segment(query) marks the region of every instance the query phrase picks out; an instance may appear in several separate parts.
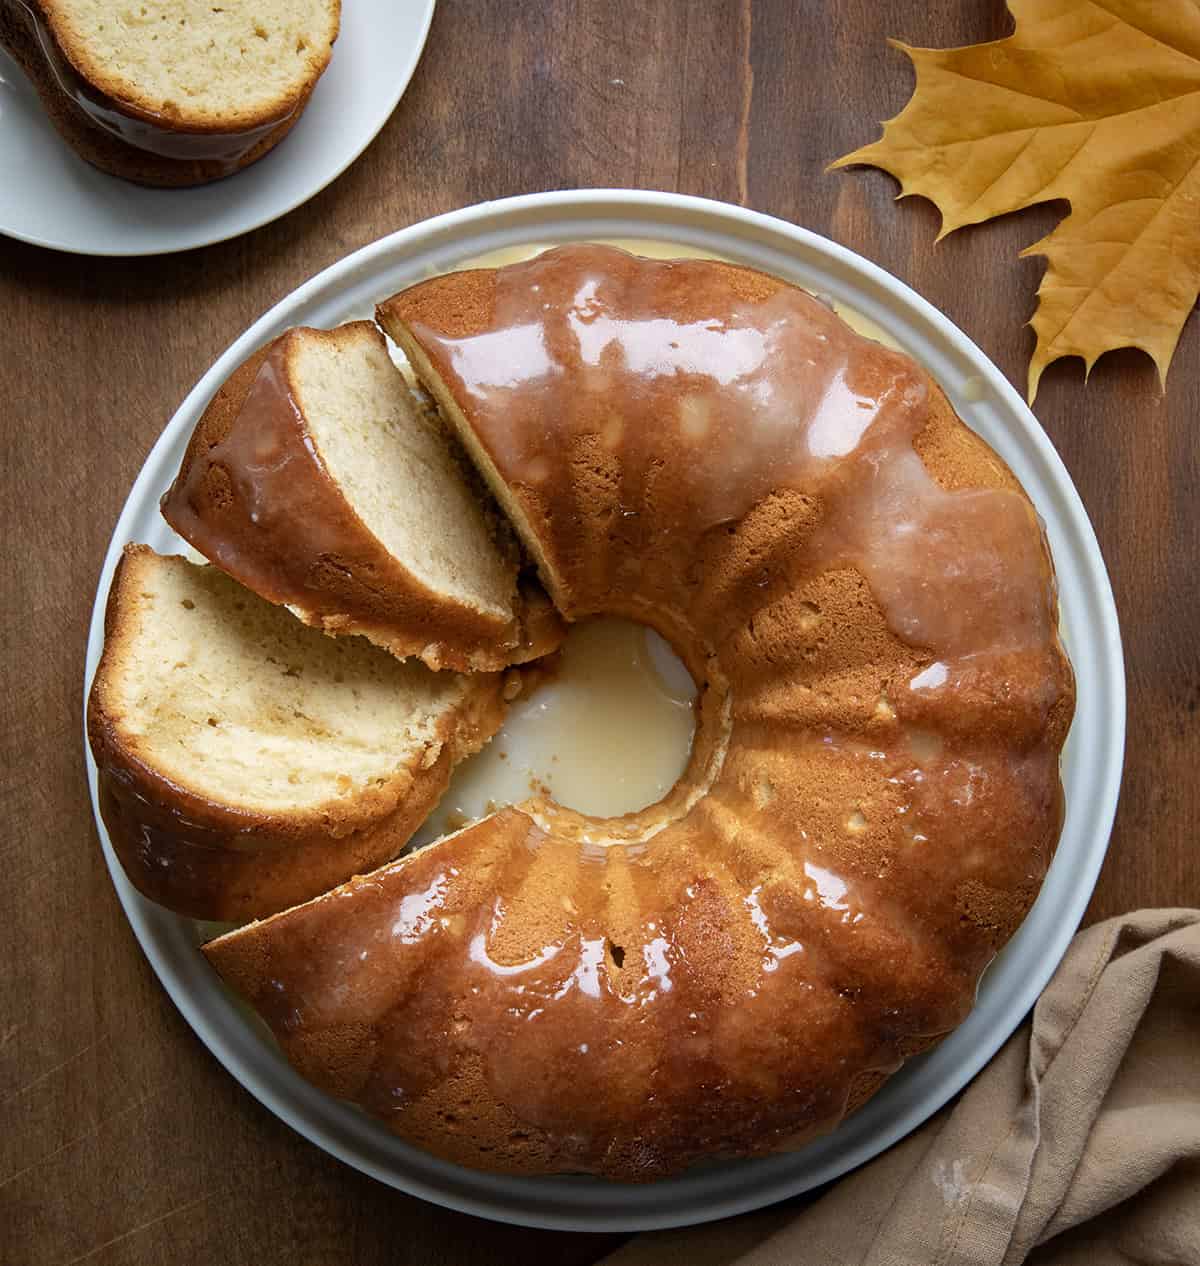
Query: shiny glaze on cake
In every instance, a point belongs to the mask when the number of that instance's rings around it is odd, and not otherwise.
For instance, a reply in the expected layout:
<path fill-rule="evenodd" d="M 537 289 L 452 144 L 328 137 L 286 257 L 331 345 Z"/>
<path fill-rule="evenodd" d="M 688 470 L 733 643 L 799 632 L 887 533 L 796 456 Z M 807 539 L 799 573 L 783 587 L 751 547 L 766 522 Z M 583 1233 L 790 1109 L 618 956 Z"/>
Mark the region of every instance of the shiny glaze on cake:
<path fill-rule="evenodd" d="M 980 973 L 1032 904 L 1058 838 L 1063 807 L 1058 762 L 1073 708 L 1073 679 L 1058 639 L 1053 571 L 1036 513 L 1001 460 L 957 419 L 942 393 L 910 358 L 857 337 L 811 296 L 757 272 L 705 261 L 652 262 L 599 246 L 562 247 L 526 264 L 432 279 L 385 302 L 379 317 L 443 404 L 532 552 L 559 607 L 572 620 L 603 611 L 645 621 L 670 640 L 699 684 L 696 738 L 685 777 L 660 804 L 619 819 L 593 820 L 543 800 L 505 811 L 369 877 L 206 947 L 212 962 L 265 1016 L 289 1057 L 311 1080 L 381 1116 L 399 1135 L 467 1165 L 518 1172 L 589 1172 L 622 1179 L 655 1178 L 703 1158 L 778 1151 L 835 1125 L 909 1055 L 954 1027 L 969 1012 Z"/>

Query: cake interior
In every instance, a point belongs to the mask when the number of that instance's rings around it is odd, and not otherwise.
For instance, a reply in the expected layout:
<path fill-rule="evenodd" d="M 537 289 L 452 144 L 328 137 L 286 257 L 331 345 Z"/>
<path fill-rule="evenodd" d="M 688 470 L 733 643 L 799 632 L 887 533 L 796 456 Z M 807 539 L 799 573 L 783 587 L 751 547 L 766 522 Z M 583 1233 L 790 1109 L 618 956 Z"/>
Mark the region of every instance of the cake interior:
<path fill-rule="evenodd" d="M 421 408 L 383 346 L 372 337 L 349 341 L 308 338 L 290 364 L 293 390 L 323 464 L 372 534 L 426 586 L 484 613 L 506 620 L 512 617 L 515 570 L 471 484 L 458 453 L 433 411 Z"/>
<path fill-rule="evenodd" d="M 255 0 L 225 0 L 217 7 L 208 0 L 141 0 L 137 5 L 114 5 L 103 0 L 55 0 L 51 11 L 60 41 L 104 91 L 170 120 L 182 119 L 195 126 L 236 120 L 265 111 L 280 114 L 280 105 L 295 96 L 296 84 L 323 70 L 338 25 L 336 8 L 324 0 Z"/>
<path fill-rule="evenodd" d="M 134 615 L 116 636 L 133 640 L 128 653 L 113 657 L 119 669 L 109 684 L 109 704 L 133 750 L 181 786 L 252 811 L 298 811 L 356 794 L 372 783 L 382 783 L 436 741 L 438 720 L 462 693 L 457 677 L 432 672 L 415 660 L 401 662 L 359 638 L 331 638 L 298 622 L 288 611 L 262 600 L 211 566 L 198 566 L 180 558 L 158 559 L 149 552 L 127 558 Z"/>

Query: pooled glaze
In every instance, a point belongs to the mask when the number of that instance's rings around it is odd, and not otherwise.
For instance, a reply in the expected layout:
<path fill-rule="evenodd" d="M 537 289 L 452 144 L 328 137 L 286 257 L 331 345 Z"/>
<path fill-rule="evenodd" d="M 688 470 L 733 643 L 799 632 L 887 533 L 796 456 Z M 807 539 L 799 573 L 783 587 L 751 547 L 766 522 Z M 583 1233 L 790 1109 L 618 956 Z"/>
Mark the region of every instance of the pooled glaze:
<path fill-rule="evenodd" d="M 302 107 L 300 101 L 285 113 L 262 124 L 235 131 L 181 131 L 169 117 L 138 108 L 121 108 L 115 100 L 91 86 L 77 71 L 62 51 L 47 22 L 27 0 L 11 0 L 32 30 L 41 56 L 63 95 L 89 123 L 135 149 L 163 158 L 186 161 L 200 161 L 218 164 L 218 174 L 232 174 L 250 151 L 287 122 Z"/>
<path fill-rule="evenodd" d="M 1062 816 L 1058 760 L 1072 701 L 1071 675 L 1056 637 L 1052 572 L 1036 514 L 991 453 L 966 433 L 917 364 L 852 333 L 820 302 L 762 275 L 700 261 L 660 263 L 586 245 L 558 249 L 525 264 L 428 282 L 381 305 L 385 326 L 425 357 L 494 467 L 561 607 L 570 614 L 617 613 L 652 624 L 671 641 L 701 687 L 692 759 L 682 781 L 659 805 L 619 819 L 589 820 L 541 802 L 506 810 L 334 895 L 207 947 L 219 970 L 266 1015 L 287 1051 L 317 1082 L 381 1115 L 402 1136 L 468 1165 L 515 1171 L 584 1171 L 631 1179 L 667 1174 L 703 1157 L 768 1153 L 829 1128 L 916 1048 L 951 1029 L 969 1011 L 980 972 L 1029 907 L 1052 853 Z M 399 944 L 391 933 L 402 901 L 436 902 L 417 939 Z"/>
<path fill-rule="evenodd" d="M 457 770 L 444 798 L 416 838 L 416 843 L 428 843 L 451 828 L 483 817 L 495 807 L 520 803 L 541 792 L 582 813 L 602 817 L 639 810 L 664 796 L 685 769 L 694 726 L 692 706 L 696 686 L 662 640 L 650 630 L 622 621 L 598 618 L 571 627 L 547 681 L 513 702 L 495 739 Z"/>

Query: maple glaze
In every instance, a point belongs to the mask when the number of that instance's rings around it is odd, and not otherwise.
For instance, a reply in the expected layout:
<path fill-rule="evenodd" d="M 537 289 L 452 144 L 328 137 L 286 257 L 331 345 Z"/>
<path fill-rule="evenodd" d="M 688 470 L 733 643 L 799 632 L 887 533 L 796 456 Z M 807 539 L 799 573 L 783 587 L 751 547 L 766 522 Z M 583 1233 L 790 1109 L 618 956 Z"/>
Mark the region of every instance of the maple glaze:
<path fill-rule="evenodd" d="M 427 844 L 449 830 L 486 815 L 497 806 L 520 803 L 542 793 L 582 813 L 602 818 L 639 810 L 663 797 L 686 768 L 694 726 L 695 684 L 664 642 L 644 626 L 608 618 L 597 618 L 572 626 L 549 671 L 537 670 L 542 680 L 513 702 L 495 739 L 456 770 L 445 796 L 416 839 Z"/>
<path fill-rule="evenodd" d="M 286 366 L 287 344 L 282 338 L 270 345 L 225 436 L 206 450 L 206 463 L 195 462 L 184 469 L 163 498 L 163 513 L 179 534 L 202 550 L 210 560 L 272 602 L 281 603 L 302 596 L 318 607 L 324 596 L 312 573 L 312 559 L 338 559 L 342 566 L 351 566 L 362 552 L 362 535 L 349 519 L 328 514 L 320 501 L 329 481 L 290 386 Z M 229 481 L 225 524 L 216 532 L 205 515 L 206 487 L 215 468 Z M 290 543 L 287 549 L 273 546 L 284 539 Z"/>
<path fill-rule="evenodd" d="M 265 1013 L 285 1047 L 320 1083 L 384 1116 L 401 1135 L 467 1163 L 509 1170 L 579 1170 L 629 1178 L 670 1172 L 702 1156 L 770 1152 L 833 1125 L 868 1074 L 891 1072 L 911 1048 L 957 1024 L 971 1006 L 979 973 L 1030 904 L 1062 820 L 1058 757 L 1071 707 L 1071 677 L 1056 636 L 1052 568 L 1033 507 L 909 358 L 856 336 L 814 298 L 762 275 L 703 261 L 650 262 L 605 247 L 577 246 L 494 271 L 431 281 L 382 305 L 382 320 L 425 358 L 509 497 L 559 604 L 573 617 L 613 611 L 652 624 L 674 644 L 699 686 L 697 736 L 684 779 L 655 807 L 616 819 L 590 819 L 540 799 L 505 811 L 301 910 L 209 947 L 213 960 Z"/>
<path fill-rule="evenodd" d="M 270 601 L 283 604 L 304 621 L 334 635 L 360 634 L 401 658 L 419 656 L 429 667 L 491 671 L 550 652 L 561 641 L 562 625 L 541 589 L 518 575 L 515 558 L 511 562 L 512 601 L 508 607 L 464 601 L 425 578 L 414 560 L 399 559 L 362 519 L 348 493 L 329 470 L 297 394 L 297 361 L 313 343 L 353 346 L 353 354 L 387 359 L 384 340 L 375 327 L 362 321 L 326 331 L 291 329 L 248 358 L 213 397 L 190 441 L 179 473 L 160 503 L 164 518 L 193 546 L 236 579 Z M 458 490 L 464 510 L 478 512 L 465 488 Z"/>

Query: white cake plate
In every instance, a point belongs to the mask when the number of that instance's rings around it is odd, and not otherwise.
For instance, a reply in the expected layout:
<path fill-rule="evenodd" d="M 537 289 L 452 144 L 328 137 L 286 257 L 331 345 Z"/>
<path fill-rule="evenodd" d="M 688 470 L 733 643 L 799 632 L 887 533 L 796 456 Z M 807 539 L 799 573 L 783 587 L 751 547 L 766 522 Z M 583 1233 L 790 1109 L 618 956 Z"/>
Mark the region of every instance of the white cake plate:
<path fill-rule="evenodd" d="M 582 1177 L 520 1178 L 484 1174 L 443 1162 L 399 1141 L 380 1124 L 306 1084 L 262 1037 L 196 950 L 194 926 L 144 900 L 127 882 L 97 815 L 97 825 L 112 877 L 135 934 L 171 998 L 210 1050 L 252 1094 L 305 1137 L 345 1162 L 400 1190 L 467 1213 L 537 1227 L 612 1232 L 695 1224 L 758 1208 L 828 1182 L 881 1152 L 930 1117 L 980 1070 L 1020 1023 L 1058 964 L 1088 903 L 1105 854 L 1120 785 L 1125 725 L 1124 673 L 1117 618 L 1107 575 L 1091 525 L 1061 460 L 1020 396 L 982 352 L 945 317 L 895 278 L 844 248 L 786 222 L 724 204 L 670 194 L 632 191 L 574 191 L 533 195 L 476 206 L 412 226 L 361 249 L 309 281 L 266 313 L 219 358 L 171 419 L 136 480 L 114 533 L 98 586 L 87 654 L 85 685 L 91 681 L 102 647 L 104 602 L 122 545 L 134 539 L 174 553 L 183 545 L 157 513 L 158 499 L 175 474 L 193 426 L 218 386 L 250 352 L 292 324 L 331 326 L 370 311 L 375 300 L 469 258 L 526 242 L 551 243 L 593 238 L 658 239 L 708 251 L 773 273 L 842 302 L 883 326 L 934 374 L 961 416 L 1009 462 L 1045 520 L 1058 573 L 1065 640 L 1077 675 L 1078 706 L 1063 765 L 1067 811 L 1061 842 L 1040 896 L 1021 928 L 984 977 L 976 1007 L 963 1025 L 929 1054 L 914 1060 L 834 1133 L 793 1154 L 707 1166 L 651 1185 L 625 1185 Z M 95 806 L 95 766 L 88 755 L 88 771 Z"/>

